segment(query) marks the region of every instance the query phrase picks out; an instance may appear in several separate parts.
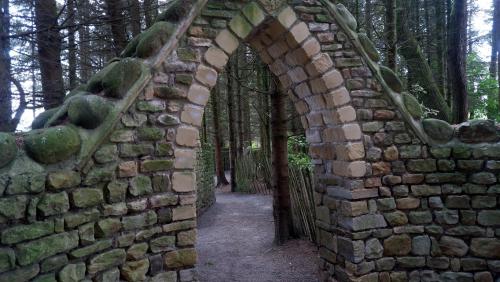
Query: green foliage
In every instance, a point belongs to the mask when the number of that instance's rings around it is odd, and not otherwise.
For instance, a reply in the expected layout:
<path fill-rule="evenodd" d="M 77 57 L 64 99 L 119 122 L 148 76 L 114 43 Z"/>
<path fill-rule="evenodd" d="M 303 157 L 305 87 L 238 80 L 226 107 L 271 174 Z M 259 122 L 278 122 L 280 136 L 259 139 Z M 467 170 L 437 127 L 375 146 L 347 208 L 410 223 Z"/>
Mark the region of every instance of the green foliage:
<path fill-rule="evenodd" d="M 483 62 L 479 56 L 473 52 L 468 55 L 467 62 L 467 71 L 468 87 L 469 103 L 470 119 L 486 118 L 500 121 L 499 102 L 499 97 L 498 81 L 490 76 L 488 68 L 488 63 Z"/>
<path fill-rule="evenodd" d="M 288 161 L 290 166 L 292 166 L 304 169 L 308 168 L 312 168 L 310 156 L 307 154 L 308 148 L 308 144 L 304 135 L 300 135 L 298 136 L 290 136 L 287 143 L 288 149 Z"/>
<path fill-rule="evenodd" d="M 214 150 L 212 144 L 207 143 L 203 142 L 198 152 L 197 159 L 197 164 L 195 168 L 196 177 L 197 185 L 197 209 L 203 209 L 209 207 L 215 200 L 215 185 L 214 181 L 215 167 L 215 161 Z"/>
<path fill-rule="evenodd" d="M 423 97 L 427 95 L 427 91 L 420 85 L 418 84 L 414 84 L 410 86 L 408 90 L 410 94 L 414 96 L 419 102 L 422 108 L 423 113 L 422 117 L 425 118 L 435 117 L 438 115 L 438 111 L 430 108 L 426 107 L 423 102 Z"/>

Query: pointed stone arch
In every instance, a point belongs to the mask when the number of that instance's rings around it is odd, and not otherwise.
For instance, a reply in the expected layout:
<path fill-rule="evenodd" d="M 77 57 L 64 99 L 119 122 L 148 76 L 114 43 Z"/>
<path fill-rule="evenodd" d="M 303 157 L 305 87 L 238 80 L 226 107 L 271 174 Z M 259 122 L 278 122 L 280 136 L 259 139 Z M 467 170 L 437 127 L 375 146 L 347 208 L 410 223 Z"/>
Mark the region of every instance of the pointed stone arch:
<path fill-rule="evenodd" d="M 455 126 L 433 119 L 424 119 L 418 100 L 403 92 L 402 82 L 392 71 L 377 64 L 380 56 L 364 34 L 356 32 L 357 23 L 345 7 L 322 0 L 293 1 L 274 8 L 267 0 L 243 1 L 190 0 L 177 2 L 160 16 L 156 24 L 131 42 L 120 58 L 115 58 L 86 84 L 70 93 L 62 106 L 37 117 L 33 131 L 16 136 L 0 132 L 0 281 L 61 278 L 68 276 L 98 281 L 137 280 L 166 281 L 195 281 L 196 194 L 194 169 L 203 112 L 219 73 L 239 44 L 248 42 L 279 79 L 294 103 L 306 132 L 318 182 L 314 192 L 320 259 L 321 281 L 403 281 L 415 279 L 442 281 L 468 280 L 489 281 L 500 278 L 499 254 L 500 198 L 500 134 L 494 121 L 473 121 Z"/>

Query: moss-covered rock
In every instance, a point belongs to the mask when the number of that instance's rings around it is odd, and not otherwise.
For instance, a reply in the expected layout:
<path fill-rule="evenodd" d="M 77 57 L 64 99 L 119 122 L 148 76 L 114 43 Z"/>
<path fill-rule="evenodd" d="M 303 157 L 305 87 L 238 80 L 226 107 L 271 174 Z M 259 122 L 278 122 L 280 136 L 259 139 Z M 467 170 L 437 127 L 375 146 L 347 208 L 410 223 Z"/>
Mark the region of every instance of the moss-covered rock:
<path fill-rule="evenodd" d="M 403 84 L 399 77 L 395 74 L 393 70 L 384 66 L 380 66 L 380 72 L 384 80 L 391 89 L 396 92 L 401 93 L 403 90 Z"/>
<path fill-rule="evenodd" d="M 77 87 L 69 92 L 65 97 L 64 100 L 66 100 L 72 97 L 81 95 L 85 95 L 87 94 L 86 89 L 87 89 L 87 85 L 86 84 L 82 84 Z"/>
<path fill-rule="evenodd" d="M 378 62 L 380 59 L 380 55 L 374 44 L 368 37 L 365 33 L 359 33 L 358 36 L 359 40 L 365 51 L 368 55 L 373 61 Z"/>
<path fill-rule="evenodd" d="M 47 121 L 53 117 L 56 112 L 60 109 L 60 107 L 56 107 L 45 111 L 36 116 L 31 125 L 31 128 L 34 129 L 38 129 L 43 128 Z"/>
<path fill-rule="evenodd" d="M 58 126 L 45 129 L 32 131 L 24 138 L 24 142 L 26 151 L 31 158 L 40 163 L 47 164 L 53 164 L 67 159 L 79 151 L 81 143 L 81 141 L 77 131 L 69 126 Z"/>
<path fill-rule="evenodd" d="M 162 21 L 167 22 L 178 22 L 187 16 L 187 15 L 191 9 L 194 1 L 192 0 L 174 0 L 169 6 L 166 10 L 159 15 L 156 20 L 158 22 Z"/>
<path fill-rule="evenodd" d="M 104 78 L 118 63 L 119 62 L 114 62 L 107 65 L 102 69 L 91 77 L 87 84 L 87 86 L 86 90 L 89 92 L 94 93 L 98 93 L 104 89 L 103 84 L 102 82 Z"/>
<path fill-rule="evenodd" d="M 355 18 L 348 10 L 343 4 L 337 4 L 337 9 L 342 18 L 349 28 L 354 31 L 357 29 L 357 22 Z"/>
<path fill-rule="evenodd" d="M 16 143 L 15 137 L 10 134 L 0 132 L 0 168 L 5 166 L 11 162 L 16 157 L 18 149 Z"/>
<path fill-rule="evenodd" d="M 141 62 L 131 58 L 125 58 L 125 59 L 111 63 L 102 70 L 92 77 L 88 84 L 88 92 L 97 93 L 104 91 L 104 96 L 115 98 L 123 98 L 131 87 L 141 75 L 142 71 Z"/>
<path fill-rule="evenodd" d="M 450 140 L 453 136 L 454 130 L 452 126 L 448 123 L 445 121 L 437 119 L 426 119 L 421 122 L 426 133 L 433 139 L 437 141 L 446 142 Z"/>
<path fill-rule="evenodd" d="M 157 22 L 147 30 L 143 34 L 137 46 L 136 51 L 136 55 L 140 58 L 147 58 L 155 53 L 167 42 L 174 30 L 174 25 L 170 23 L 162 21 Z"/>
<path fill-rule="evenodd" d="M 88 95 L 84 96 L 76 97 L 72 99 L 68 108 L 68 115 L 70 122 L 74 124 L 82 127 L 88 129 L 93 129 L 97 127 L 102 123 L 109 113 L 111 108 L 111 103 L 102 97 L 95 95 Z"/>
<path fill-rule="evenodd" d="M 175 87 L 165 86 L 159 86 L 154 88 L 154 95 L 159 98 L 166 99 L 173 99 L 184 98 L 186 95 L 185 91 Z"/>
<path fill-rule="evenodd" d="M 467 122 L 462 124 L 461 124 L 457 131 L 458 138 L 462 141 L 466 143 L 496 142 L 498 141 L 500 137 L 496 127 L 495 121 L 491 120 L 471 120 Z"/>
<path fill-rule="evenodd" d="M 137 46 L 142 38 L 143 33 L 139 33 L 141 34 L 136 35 L 127 45 L 124 50 L 120 53 L 120 57 L 124 58 L 127 57 L 131 57 L 135 55 L 136 50 Z"/>
<path fill-rule="evenodd" d="M 421 106 L 417 99 L 414 96 L 407 93 L 403 93 L 402 98 L 407 111 L 413 118 L 418 119 L 422 118 L 423 114 L 423 111 Z"/>

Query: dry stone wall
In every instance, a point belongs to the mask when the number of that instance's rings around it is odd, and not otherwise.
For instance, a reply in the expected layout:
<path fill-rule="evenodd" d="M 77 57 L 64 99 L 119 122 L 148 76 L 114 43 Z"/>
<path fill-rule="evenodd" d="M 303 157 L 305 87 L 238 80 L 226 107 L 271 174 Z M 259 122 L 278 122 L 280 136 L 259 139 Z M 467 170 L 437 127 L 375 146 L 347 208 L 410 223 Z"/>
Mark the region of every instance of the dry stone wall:
<path fill-rule="evenodd" d="M 256 50 L 292 98 L 306 132 L 318 182 L 315 193 L 321 281 L 494 281 L 500 279 L 500 227 L 499 196 L 500 146 L 497 126 L 491 121 L 478 121 L 452 126 L 443 121 L 422 118 L 422 111 L 417 101 L 403 91 L 402 83 L 392 71 L 379 65 L 379 55 L 366 35 L 356 32 L 357 23 L 345 7 L 321 0 L 294 1 L 275 7 L 272 1 L 194 1 L 177 1 L 160 16 L 156 24 L 131 42 L 120 58 L 116 58 L 85 85 L 72 92 L 60 108 L 43 113 L 34 123 L 34 131 L 17 136 L 0 133 L 0 281 L 196 281 L 196 182 L 194 170 L 203 110 L 219 74 L 239 44 L 246 43 Z"/>

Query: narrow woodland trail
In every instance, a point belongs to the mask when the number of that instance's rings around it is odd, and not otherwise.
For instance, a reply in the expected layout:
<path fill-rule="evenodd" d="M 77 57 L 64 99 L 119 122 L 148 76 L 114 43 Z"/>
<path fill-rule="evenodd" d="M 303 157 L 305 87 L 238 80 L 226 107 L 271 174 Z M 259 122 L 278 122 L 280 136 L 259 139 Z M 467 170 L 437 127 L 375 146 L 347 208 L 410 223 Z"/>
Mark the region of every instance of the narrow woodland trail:
<path fill-rule="evenodd" d="M 198 219 L 198 238 L 197 249 L 199 258 L 197 267 L 200 282 L 224 282 L 228 281 L 249 282 L 274 282 L 278 281 L 289 282 L 302 282 L 317 281 L 317 254 L 316 247 L 309 242 L 301 240 L 293 240 L 280 247 L 273 245 L 274 227 L 272 212 L 272 200 L 271 196 L 230 193 L 218 193 L 217 194 L 217 202 Z"/>

